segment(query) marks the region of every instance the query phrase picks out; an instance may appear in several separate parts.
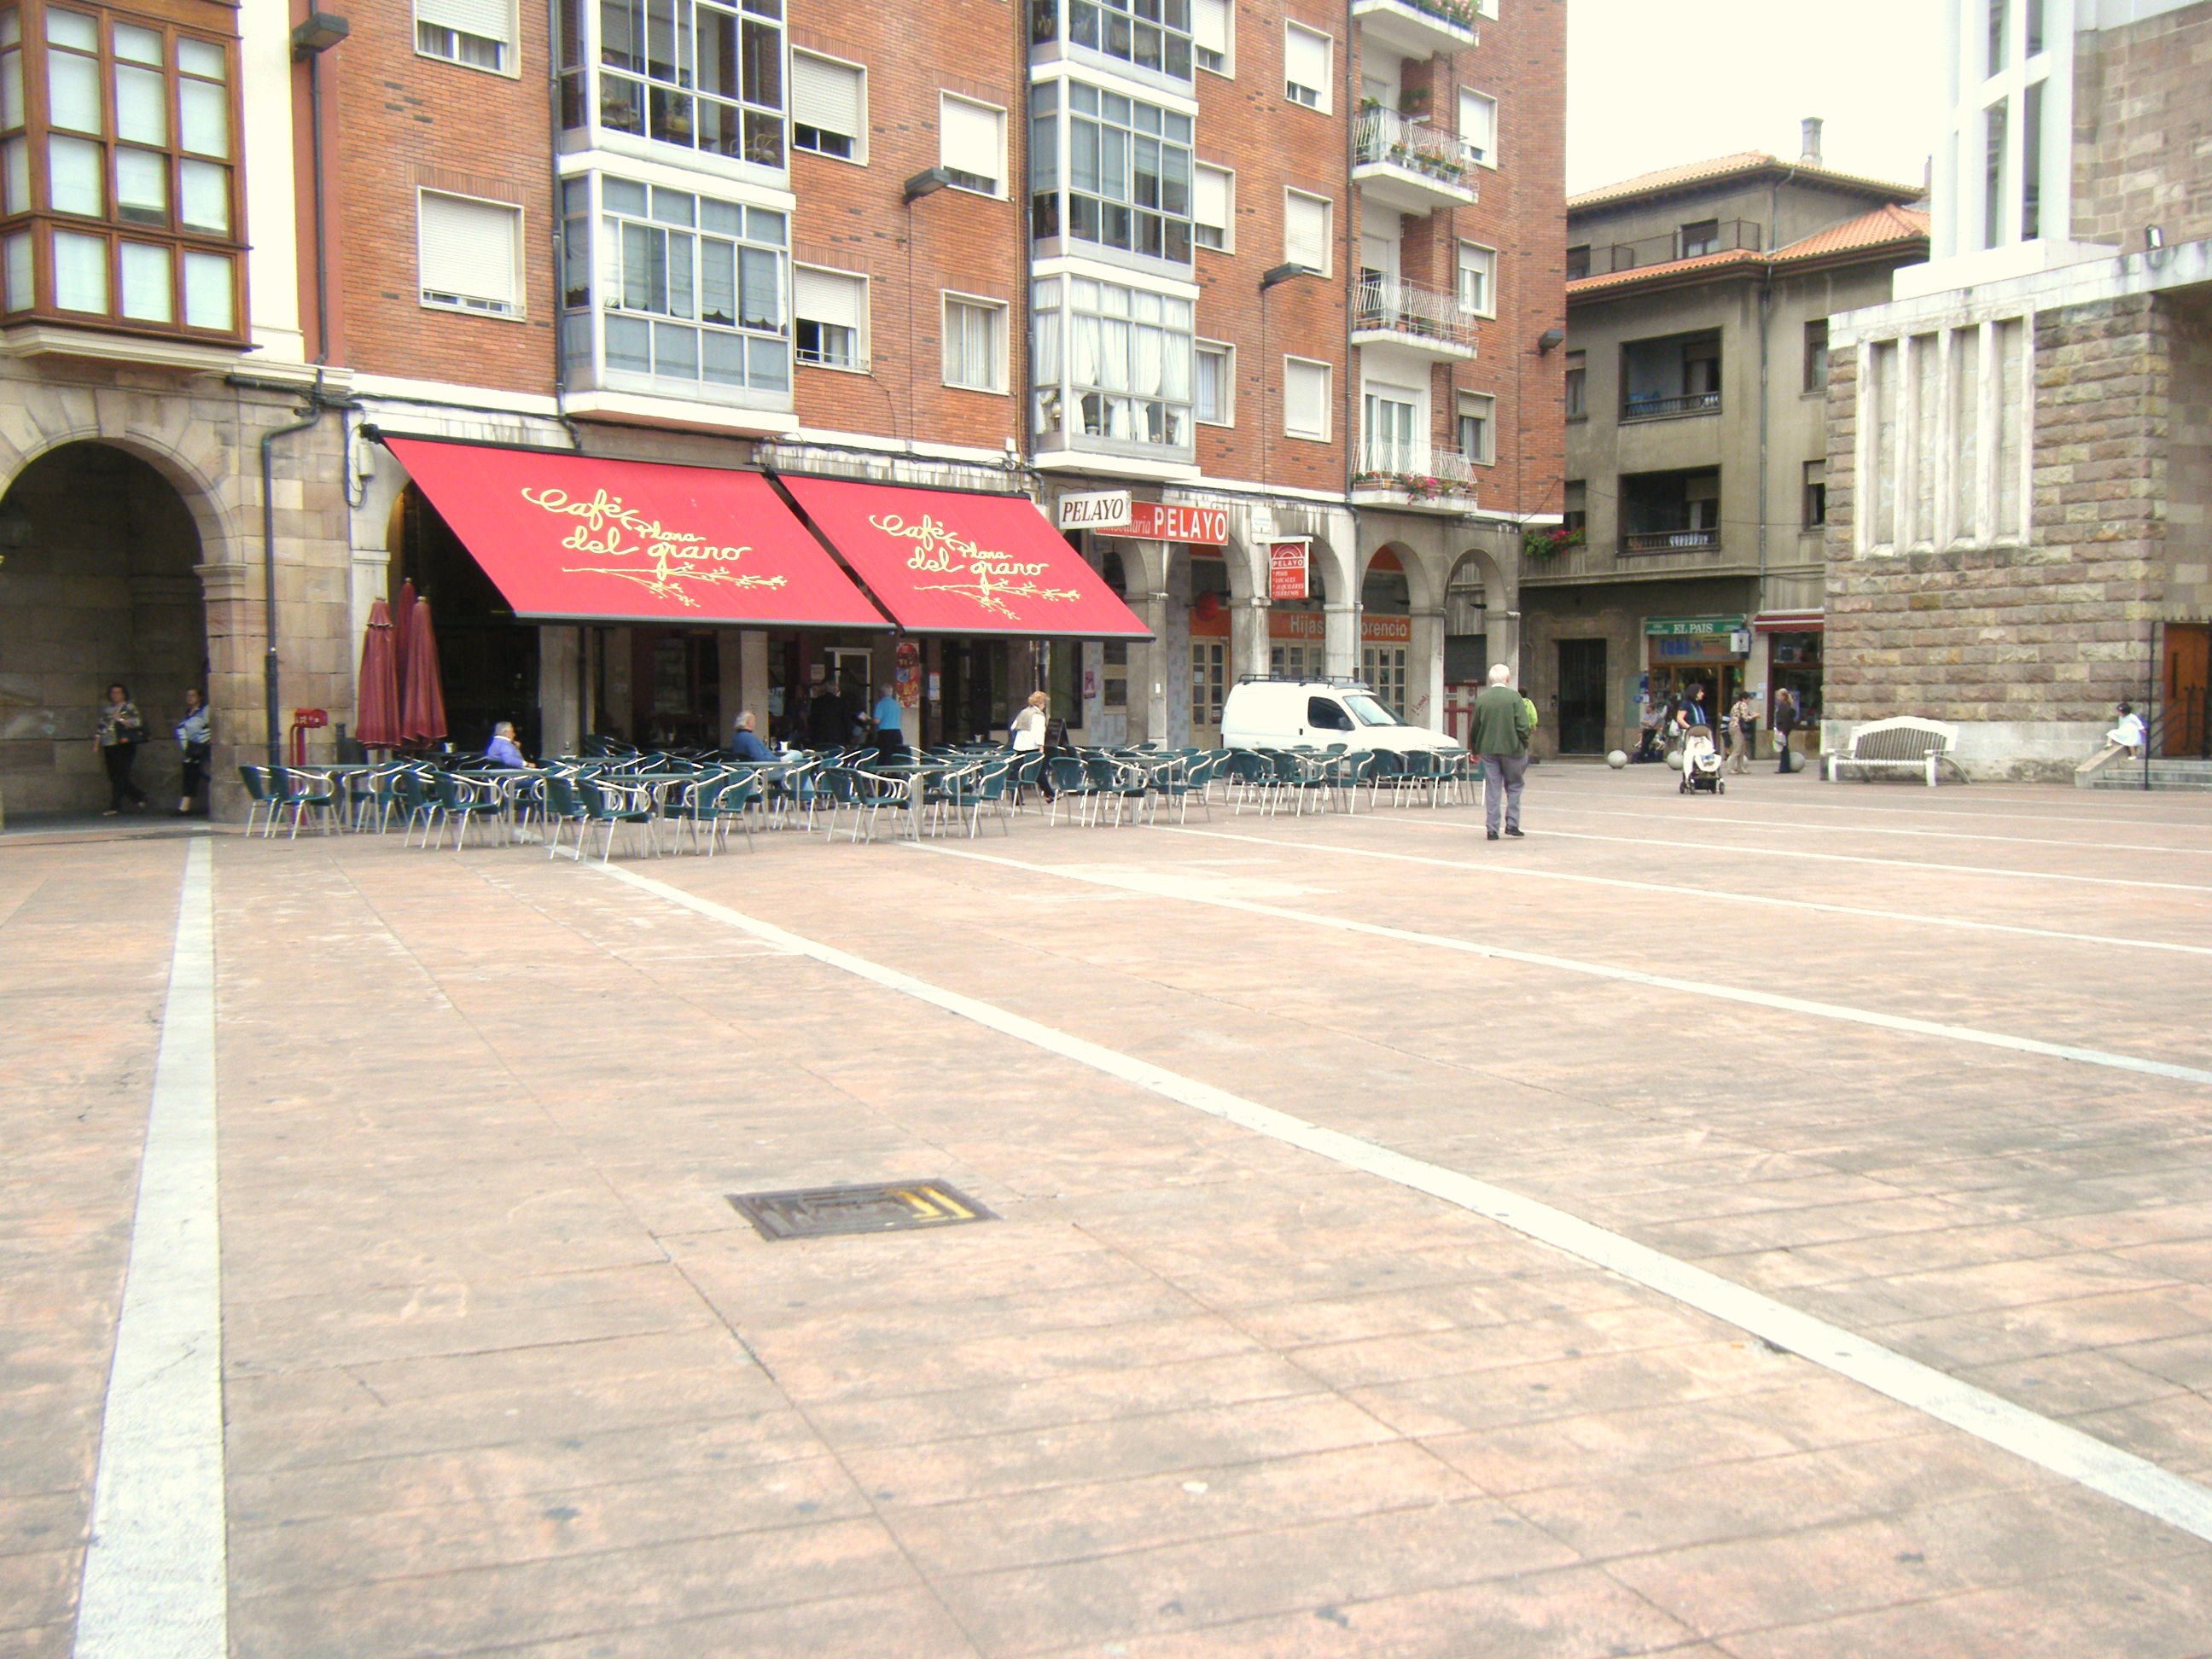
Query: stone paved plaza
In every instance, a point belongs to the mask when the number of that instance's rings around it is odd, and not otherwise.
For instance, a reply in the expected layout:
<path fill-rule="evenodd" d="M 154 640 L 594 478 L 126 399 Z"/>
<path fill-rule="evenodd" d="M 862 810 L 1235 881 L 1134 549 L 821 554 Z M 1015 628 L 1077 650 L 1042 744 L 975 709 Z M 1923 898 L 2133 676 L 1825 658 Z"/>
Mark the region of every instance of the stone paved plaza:
<path fill-rule="evenodd" d="M 220 1508 L 159 1507 L 227 1580 L 228 1645 L 243 1659 L 350 1656 L 1400 1656 L 1783 1659 L 2190 1659 L 2212 1651 L 2212 818 L 2199 798 L 1742 778 L 1720 799 L 1677 798 L 1668 771 L 1534 770 L 1524 842 L 1489 844 L 1465 807 L 1082 830 L 1039 821 L 921 847 L 765 835 L 752 849 L 580 868 L 526 845 L 426 854 L 387 838 L 13 834 L 1 840 L 0 1655 L 161 1652 L 128 1577 L 160 1552 L 121 1524 L 96 1550 L 125 1581 L 94 1643 L 76 1620 L 118 1322 L 164 1319 L 162 1267 L 189 1292 L 191 1249 L 146 1230 L 220 1219 L 221 1416 L 198 1424 Z M 767 1243 L 729 1194 L 918 1178 L 949 1181 L 996 1218 L 915 1231 Z M 139 1177 L 150 1110 L 191 1109 L 195 1066 L 211 1074 L 220 1180 Z M 140 1454 L 112 1428 L 102 1493 Z"/>

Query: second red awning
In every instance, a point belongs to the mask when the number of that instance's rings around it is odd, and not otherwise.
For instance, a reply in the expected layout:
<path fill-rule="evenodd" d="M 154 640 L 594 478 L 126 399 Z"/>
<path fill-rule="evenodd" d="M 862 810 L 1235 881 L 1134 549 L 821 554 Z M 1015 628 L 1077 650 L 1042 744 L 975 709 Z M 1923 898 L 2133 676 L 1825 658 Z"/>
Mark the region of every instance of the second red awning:
<path fill-rule="evenodd" d="M 617 622 L 884 628 L 883 617 L 808 532 L 763 475 L 748 471 L 619 460 L 386 435 L 383 441 L 521 617 Z"/>
<path fill-rule="evenodd" d="M 778 480 L 902 627 L 913 633 L 1146 640 L 1153 635 L 1025 495 L 934 490 L 823 478 L 782 477 Z"/>

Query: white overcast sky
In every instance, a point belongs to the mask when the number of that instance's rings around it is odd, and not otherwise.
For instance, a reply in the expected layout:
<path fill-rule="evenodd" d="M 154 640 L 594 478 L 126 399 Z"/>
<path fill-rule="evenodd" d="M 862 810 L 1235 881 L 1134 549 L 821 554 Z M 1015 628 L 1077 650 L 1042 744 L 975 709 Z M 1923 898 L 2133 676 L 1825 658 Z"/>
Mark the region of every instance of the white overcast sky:
<path fill-rule="evenodd" d="M 1796 156 L 1801 117 L 1819 116 L 1826 122 L 1824 160 L 1838 169 L 1907 183 L 1918 183 L 1940 119 L 1940 31 L 1944 0 L 1854 0 L 1843 7 L 1812 0 L 1568 0 L 1569 59 L 1566 185 L 1573 193 L 1656 168 L 1747 149 Z"/>

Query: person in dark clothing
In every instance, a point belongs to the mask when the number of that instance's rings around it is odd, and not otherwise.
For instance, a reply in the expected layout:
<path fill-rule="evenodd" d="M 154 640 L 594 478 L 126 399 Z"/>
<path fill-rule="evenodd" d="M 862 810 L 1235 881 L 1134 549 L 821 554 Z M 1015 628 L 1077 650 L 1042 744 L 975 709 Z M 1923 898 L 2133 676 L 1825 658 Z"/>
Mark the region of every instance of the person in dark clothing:
<path fill-rule="evenodd" d="M 1778 772 L 1787 775 L 1796 769 L 1792 764 L 1791 738 L 1799 722 L 1800 714 L 1794 692 L 1785 687 L 1777 691 L 1774 700 L 1771 720 L 1778 757 Z"/>
<path fill-rule="evenodd" d="M 125 685 L 118 683 L 111 685 L 98 715 L 95 738 L 110 784 L 111 803 L 106 815 L 118 815 L 127 805 L 135 810 L 143 809 L 148 798 L 131 776 L 137 749 L 144 738 L 143 721 Z"/>

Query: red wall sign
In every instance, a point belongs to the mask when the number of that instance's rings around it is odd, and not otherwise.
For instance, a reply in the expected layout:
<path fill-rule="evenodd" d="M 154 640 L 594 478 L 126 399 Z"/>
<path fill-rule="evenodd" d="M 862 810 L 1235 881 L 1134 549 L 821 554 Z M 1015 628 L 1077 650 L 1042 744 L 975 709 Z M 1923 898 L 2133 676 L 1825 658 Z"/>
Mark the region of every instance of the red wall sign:
<path fill-rule="evenodd" d="M 1128 523 L 1106 533 L 1130 538 L 1150 539 L 1206 545 L 1225 545 L 1228 538 L 1228 515 L 1225 508 L 1204 507 L 1177 504 L 1137 501 L 1130 503 Z"/>
<path fill-rule="evenodd" d="M 1267 545 L 1270 599 L 1305 599 L 1309 595 L 1309 543 L 1304 539 L 1271 542 Z"/>

